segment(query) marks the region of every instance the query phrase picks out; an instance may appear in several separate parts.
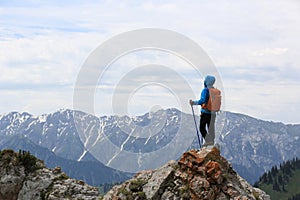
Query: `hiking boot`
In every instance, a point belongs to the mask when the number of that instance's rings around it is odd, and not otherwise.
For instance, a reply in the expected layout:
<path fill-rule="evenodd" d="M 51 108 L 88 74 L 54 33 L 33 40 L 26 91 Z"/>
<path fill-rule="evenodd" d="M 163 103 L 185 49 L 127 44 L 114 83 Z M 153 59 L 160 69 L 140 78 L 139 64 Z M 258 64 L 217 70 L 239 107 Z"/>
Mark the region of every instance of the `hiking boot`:
<path fill-rule="evenodd" d="M 213 142 L 205 142 L 205 144 L 203 144 L 203 148 L 204 147 L 214 146 Z"/>
<path fill-rule="evenodd" d="M 214 146 L 220 151 L 221 151 L 221 147 L 217 142 Z"/>

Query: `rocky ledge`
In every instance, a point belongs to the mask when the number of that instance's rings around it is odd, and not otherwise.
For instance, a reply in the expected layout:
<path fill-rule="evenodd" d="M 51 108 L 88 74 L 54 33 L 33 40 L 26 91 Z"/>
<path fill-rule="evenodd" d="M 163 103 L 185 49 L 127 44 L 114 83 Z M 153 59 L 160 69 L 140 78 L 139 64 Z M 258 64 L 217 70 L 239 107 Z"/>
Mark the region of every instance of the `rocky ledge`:
<path fill-rule="evenodd" d="M 120 185 L 115 186 L 104 196 L 103 200 L 128 200 L 132 199 L 136 200 L 143 199 L 158 199 L 187 200 L 191 199 L 198 200 L 211 200 L 215 199 L 220 200 L 270 200 L 270 197 L 266 193 L 259 189 L 253 187 L 238 175 L 233 169 L 230 163 L 226 159 L 221 156 L 219 150 L 214 147 L 211 149 L 205 148 L 200 151 L 192 150 L 185 152 L 179 161 L 171 161 L 159 169 L 153 170 L 142 171 L 136 174 L 132 179 L 127 181 Z"/>
<path fill-rule="evenodd" d="M 33 156 L 28 152 L 22 152 L 16 153 L 11 150 L 0 151 L 0 200 L 54 200 L 69 199 L 80 200 L 95 200 L 101 199 L 99 194 L 97 188 L 88 185 L 82 181 L 71 179 L 58 167 L 54 169 L 50 169 L 46 168 L 43 162 Z"/>

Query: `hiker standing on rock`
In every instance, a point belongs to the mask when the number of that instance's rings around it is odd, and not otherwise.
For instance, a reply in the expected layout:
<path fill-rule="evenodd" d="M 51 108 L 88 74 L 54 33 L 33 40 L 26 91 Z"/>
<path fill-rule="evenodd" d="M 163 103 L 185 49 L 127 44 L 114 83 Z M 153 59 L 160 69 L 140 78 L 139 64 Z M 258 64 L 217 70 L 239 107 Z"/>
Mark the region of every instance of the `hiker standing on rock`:
<path fill-rule="evenodd" d="M 214 145 L 215 133 L 215 124 L 216 114 L 220 109 L 221 103 L 221 99 L 220 90 L 217 89 L 213 87 L 213 86 L 215 82 L 215 77 L 208 74 L 205 78 L 204 83 L 204 87 L 201 93 L 201 96 L 199 100 L 190 100 L 190 104 L 191 106 L 196 105 L 201 105 L 200 126 L 200 131 L 203 138 L 205 138 L 205 144 L 203 144 L 207 146 L 210 145 Z"/>

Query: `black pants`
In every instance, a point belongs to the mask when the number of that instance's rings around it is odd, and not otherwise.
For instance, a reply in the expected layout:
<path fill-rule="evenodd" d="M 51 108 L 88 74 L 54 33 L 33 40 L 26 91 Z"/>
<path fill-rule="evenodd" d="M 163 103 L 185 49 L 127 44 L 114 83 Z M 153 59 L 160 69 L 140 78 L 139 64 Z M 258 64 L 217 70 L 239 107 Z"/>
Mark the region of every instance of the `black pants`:
<path fill-rule="evenodd" d="M 200 131 L 203 138 L 205 138 L 207 144 L 208 143 L 214 143 L 215 135 L 215 124 L 216 114 L 201 113 L 200 120 Z M 207 135 L 207 139 L 206 137 Z"/>

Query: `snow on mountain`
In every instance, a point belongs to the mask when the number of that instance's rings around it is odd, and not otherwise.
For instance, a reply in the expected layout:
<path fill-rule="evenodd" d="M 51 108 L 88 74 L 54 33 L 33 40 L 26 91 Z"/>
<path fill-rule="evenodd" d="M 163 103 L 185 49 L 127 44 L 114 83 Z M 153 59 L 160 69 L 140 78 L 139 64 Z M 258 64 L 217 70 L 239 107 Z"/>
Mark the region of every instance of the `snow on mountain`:
<path fill-rule="evenodd" d="M 77 161 L 93 161 L 98 160 L 113 167 L 121 164 L 136 169 L 143 169 L 142 166 L 152 166 L 144 155 L 159 151 L 164 148 L 168 148 L 176 150 L 186 150 L 190 148 L 198 148 L 193 120 L 191 115 L 183 113 L 176 109 L 159 110 L 159 111 L 133 117 L 125 116 L 107 116 L 97 117 L 83 112 L 70 110 L 67 109 L 40 116 L 33 116 L 27 113 L 22 113 L 12 112 L 1 116 L 0 121 L 0 147 L 8 141 L 13 135 L 21 135 L 29 139 L 35 144 L 48 149 L 57 155 L 66 159 Z M 253 184 L 261 174 L 272 166 L 280 163 L 284 160 L 290 159 L 300 155 L 300 125 L 286 125 L 281 123 L 269 122 L 253 118 L 245 115 L 228 112 L 223 112 L 217 116 L 216 129 L 219 134 L 217 136 L 217 141 L 220 145 L 222 155 L 232 163 L 234 168 L 246 179 Z M 128 152 L 135 155 L 135 162 L 130 161 L 130 158 L 123 152 Z M 185 148 L 186 143 L 191 139 L 191 134 L 193 143 Z M 117 148 L 107 148 L 107 142 Z M 183 152 L 174 152 L 174 155 L 181 155 Z M 155 158 L 157 162 L 160 162 L 159 158 Z M 166 163 L 162 159 L 161 163 Z M 167 151 L 172 154 L 171 150 Z"/>
<path fill-rule="evenodd" d="M 238 172 L 250 182 L 254 183 L 263 172 L 270 169 L 271 166 L 278 165 L 284 161 L 296 157 L 300 155 L 300 140 L 294 138 L 300 136 L 300 125 L 286 125 L 282 123 L 265 121 L 253 118 L 245 115 L 227 112 L 225 118 L 223 118 L 223 123 L 225 123 L 221 136 L 218 141 L 222 148 L 222 153 L 233 165 Z"/>

